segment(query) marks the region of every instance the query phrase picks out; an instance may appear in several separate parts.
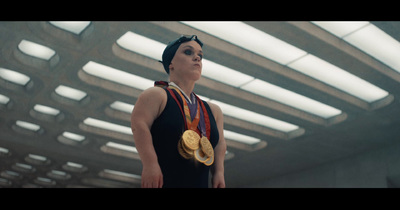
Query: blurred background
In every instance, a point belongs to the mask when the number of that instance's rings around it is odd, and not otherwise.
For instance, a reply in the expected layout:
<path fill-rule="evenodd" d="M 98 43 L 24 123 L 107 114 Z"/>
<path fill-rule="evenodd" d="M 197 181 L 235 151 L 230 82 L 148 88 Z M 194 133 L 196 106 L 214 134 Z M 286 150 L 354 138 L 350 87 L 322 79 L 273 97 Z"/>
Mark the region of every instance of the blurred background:
<path fill-rule="evenodd" d="M 202 99 L 219 105 L 224 113 L 224 134 L 228 145 L 225 161 L 225 177 L 227 187 L 237 188 L 244 187 L 322 187 L 327 188 L 358 187 L 376 187 L 383 188 L 400 186 L 400 103 L 400 22 L 307 22 L 303 21 L 289 22 L 217 22 L 169 21 L 163 22 L 31 21 L 2 22 L 0 28 L 0 187 L 26 188 L 35 187 L 54 188 L 85 187 L 140 188 L 142 166 L 130 131 L 130 114 L 140 93 L 158 80 L 169 80 L 159 61 L 165 46 L 182 34 L 195 35 L 204 43 L 203 76 L 196 85 L 195 91 Z"/>

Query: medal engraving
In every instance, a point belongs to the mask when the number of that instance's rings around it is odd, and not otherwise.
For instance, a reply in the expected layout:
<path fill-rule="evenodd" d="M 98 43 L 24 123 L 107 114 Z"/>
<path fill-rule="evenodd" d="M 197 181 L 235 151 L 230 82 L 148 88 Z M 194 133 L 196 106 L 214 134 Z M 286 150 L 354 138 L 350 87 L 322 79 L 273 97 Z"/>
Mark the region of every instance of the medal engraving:
<path fill-rule="evenodd" d="M 199 148 L 199 143 L 200 137 L 195 131 L 191 130 L 187 130 L 183 133 L 182 138 L 183 142 L 185 145 L 185 146 L 191 150 L 195 150 Z"/>
<path fill-rule="evenodd" d="M 207 138 L 203 136 L 200 140 L 201 150 L 202 148 L 203 153 L 207 155 L 209 157 L 214 155 L 214 151 L 212 146 L 210 142 Z"/>

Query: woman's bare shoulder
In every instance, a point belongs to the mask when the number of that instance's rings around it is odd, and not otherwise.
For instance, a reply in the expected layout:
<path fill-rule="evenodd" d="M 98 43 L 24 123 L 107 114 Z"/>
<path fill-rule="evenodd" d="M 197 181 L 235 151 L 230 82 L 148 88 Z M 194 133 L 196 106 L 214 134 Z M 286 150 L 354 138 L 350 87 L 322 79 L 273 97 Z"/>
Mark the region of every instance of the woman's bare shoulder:
<path fill-rule="evenodd" d="M 167 95 L 164 89 L 163 89 L 159 87 L 150 87 L 142 92 L 139 96 L 138 100 L 145 99 L 146 99 L 147 102 L 149 100 L 153 102 L 156 101 L 166 101 L 167 99 Z"/>
<path fill-rule="evenodd" d="M 141 95 L 152 95 L 157 96 L 166 95 L 166 93 L 164 89 L 159 87 L 151 87 L 147 89 L 142 92 Z"/>
<path fill-rule="evenodd" d="M 207 103 L 209 106 L 214 116 L 222 116 L 222 112 L 221 108 L 217 105 L 211 102 L 207 102 Z"/>
<path fill-rule="evenodd" d="M 151 122 L 153 120 L 161 114 L 164 109 L 167 102 L 167 96 L 166 92 L 162 88 L 156 87 L 152 87 L 143 91 L 139 96 L 132 113 L 132 117 L 138 118 L 143 117 L 145 118 L 143 119 L 150 119 Z"/>

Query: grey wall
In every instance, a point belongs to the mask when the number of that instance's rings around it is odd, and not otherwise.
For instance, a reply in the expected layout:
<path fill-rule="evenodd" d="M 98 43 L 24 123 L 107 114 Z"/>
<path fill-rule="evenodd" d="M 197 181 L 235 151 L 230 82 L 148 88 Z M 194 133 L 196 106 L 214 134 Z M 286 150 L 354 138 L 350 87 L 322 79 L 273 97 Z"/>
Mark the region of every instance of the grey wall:
<path fill-rule="evenodd" d="M 249 186 L 253 187 L 290 188 L 377 188 L 400 187 L 400 143 L 395 143 L 397 144 L 387 146 L 370 151 L 365 151 L 362 153 L 328 163 L 312 168 L 295 172 L 277 177 L 271 178 L 262 182 L 256 186 Z"/>

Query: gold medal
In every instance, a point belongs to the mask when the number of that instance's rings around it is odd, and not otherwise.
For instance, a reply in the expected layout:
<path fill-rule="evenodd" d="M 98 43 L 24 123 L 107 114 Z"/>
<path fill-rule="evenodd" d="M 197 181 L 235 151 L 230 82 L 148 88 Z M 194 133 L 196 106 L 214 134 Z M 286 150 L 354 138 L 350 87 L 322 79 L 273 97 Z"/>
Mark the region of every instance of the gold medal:
<path fill-rule="evenodd" d="M 180 141 L 181 146 L 185 153 L 186 153 L 192 157 L 193 157 L 194 153 L 194 151 L 185 146 L 186 145 L 182 142 L 184 141 Z"/>
<path fill-rule="evenodd" d="M 214 155 L 212 156 L 211 156 L 203 163 L 207 166 L 209 166 L 213 164 L 214 160 Z"/>
<path fill-rule="evenodd" d="M 193 157 L 193 151 L 191 152 L 185 148 L 182 142 L 182 141 L 181 139 L 178 143 L 178 151 L 181 156 L 186 159 L 189 159 Z"/>
<path fill-rule="evenodd" d="M 172 86 L 171 89 L 175 89 L 181 98 L 183 103 L 183 108 L 172 90 L 168 89 L 173 97 L 176 101 L 180 109 L 184 119 L 185 123 L 185 129 L 187 129 L 182 135 L 182 136 L 178 143 L 178 151 L 180 155 L 186 159 L 189 159 L 193 157 L 198 161 L 203 163 L 208 166 L 214 162 L 214 151 L 212 146 L 210 142 L 206 136 L 210 137 L 210 123 L 209 116 L 205 107 L 202 101 L 195 95 L 196 99 L 198 102 L 197 110 L 194 119 L 191 118 L 189 107 L 184 97 L 179 89 Z M 198 128 L 200 120 L 200 106 L 203 112 L 205 127 L 199 128 L 202 133 L 208 135 L 201 138 L 200 137 L 195 130 Z"/>
<path fill-rule="evenodd" d="M 214 151 L 212 146 L 210 142 L 207 138 L 208 137 L 203 136 L 200 140 L 201 149 L 206 156 L 210 157 L 214 155 Z"/>
<path fill-rule="evenodd" d="M 204 163 L 209 157 L 204 154 L 200 148 L 198 149 L 194 152 L 194 155 L 195 159 L 199 161 L 200 162 Z"/>
<path fill-rule="evenodd" d="M 200 137 L 195 131 L 191 130 L 187 130 L 183 133 L 182 138 L 183 142 L 186 147 L 191 150 L 195 150 L 199 148 L 199 143 Z"/>

